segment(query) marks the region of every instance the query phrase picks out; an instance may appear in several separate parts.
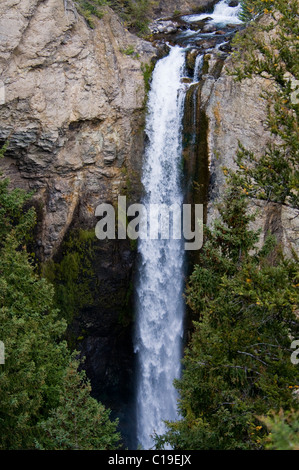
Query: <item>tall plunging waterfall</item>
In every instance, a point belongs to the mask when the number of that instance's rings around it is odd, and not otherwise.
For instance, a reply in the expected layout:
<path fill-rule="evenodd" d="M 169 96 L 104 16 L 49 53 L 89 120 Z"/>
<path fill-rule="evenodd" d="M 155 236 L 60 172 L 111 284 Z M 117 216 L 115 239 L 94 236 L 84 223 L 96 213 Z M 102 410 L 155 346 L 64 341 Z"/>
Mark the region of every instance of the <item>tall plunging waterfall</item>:
<path fill-rule="evenodd" d="M 220 48 L 228 42 L 232 34 L 232 22 L 238 28 L 242 22 L 239 18 L 241 6 L 230 6 L 227 0 L 221 0 L 215 7 L 213 13 L 183 16 L 186 24 L 199 20 L 215 25 L 212 33 L 187 28 L 177 34 L 176 39 L 178 45 L 171 47 L 169 55 L 158 61 L 153 73 L 150 93 L 148 99 L 148 109 L 146 129 L 147 141 L 143 174 L 143 182 L 145 194 L 142 202 L 148 217 L 154 204 L 170 208 L 174 204 L 182 205 L 183 201 L 182 174 L 182 138 L 184 138 L 184 156 L 189 155 L 189 172 L 194 180 L 195 171 L 200 188 L 196 197 L 205 202 L 208 176 L 205 157 L 207 150 L 200 138 L 200 126 L 206 127 L 206 120 L 198 105 L 198 92 L 203 74 L 203 66 L 207 52 L 216 51 L 215 60 L 219 62 L 223 53 Z M 184 309 L 183 292 L 184 268 L 184 241 L 160 236 L 157 240 L 150 236 L 139 240 L 139 254 L 140 258 L 136 288 L 136 316 L 135 349 L 138 361 L 137 380 L 137 442 L 144 450 L 154 446 L 152 435 L 165 433 L 164 421 L 177 420 L 177 392 L 173 385 L 174 379 L 180 376 L 182 349 Z M 194 51 L 199 50 L 194 59 L 193 79 L 182 80 L 185 73 L 190 73 L 190 57 L 194 56 Z M 165 220 L 156 222 L 155 230 L 161 234 Z M 185 57 L 188 53 L 188 66 L 185 70 Z M 208 40 L 212 44 L 210 49 L 205 48 Z M 150 233 L 152 228 L 152 221 L 150 217 Z M 146 225 L 141 222 L 142 231 Z M 203 40 L 205 47 L 201 47 Z"/>
<path fill-rule="evenodd" d="M 180 369 L 183 328 L 184 305 L 182 296 L 184 271 L 184 255 L 183 242 L 171 238 L 167 240 L 141 240 L 139 245 L 140 261 L 137 290 L 137 323 L 135 343 L 135 349 L 138 354 L 137 399 L 137 435 L 139 443 L 146 450 L 153 446 L 152 433 L 162 434 L 165 430 L 163 420 L 177 420 L 177 394 L 172 381 L 180 375 Z M 182 204 L 183 198 L 180 179 L 182 118 L 184 109 L 185 86 L 181 81 L 184 71 L 185 51 L 177 46 L 172 48 L 169 55 L 158 62 L 153 73 L 151 90 L 149 94 L 146 132 L 148 139 L 143 180 L 145 190 L 144 205 L 148 209 L 150 204 L 166 204 L 168 207 L 174 203 Z"/>

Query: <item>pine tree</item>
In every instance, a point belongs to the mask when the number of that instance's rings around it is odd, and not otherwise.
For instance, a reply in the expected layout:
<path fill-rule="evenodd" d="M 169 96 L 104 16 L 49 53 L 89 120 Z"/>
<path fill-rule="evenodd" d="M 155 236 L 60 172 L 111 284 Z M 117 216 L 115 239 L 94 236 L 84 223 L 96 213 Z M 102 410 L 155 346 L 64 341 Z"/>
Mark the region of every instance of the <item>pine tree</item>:
<path fill-rule="evenodd" d="M 163 437 L 157 437 L 157 444 L 160 448 L 167 442 L 175 449 L 261 449 L 267 432 L 266 426 L 260 423 L 257 417 L 282 407 L 287 410 L 297 406 L 292 390 L 299 385 L 299 370 L 291 362 L 291 337 L 299 337 L 299 326 L 295 314 L 297 300 L 298 270 L 295 262 L 284 258 L 277 248 L 274 266 L 269 255 L 274 249 L 274 240 L 270 237 L 261 251 L 254 248 L 257 235 L 249 229 L 250 218 L 247 214 L 245 195 L 235 184 L 229 188 L 220 209 L 220 218 L 211 229 L 206 231 L 206 240 L 199 264 L 194 269 L 186 294 L 188 303 L 197 319 L 189 348 L 185 351 L 183 377 L 175 383 L 180 393 L 179 408 L 183 419 L 173 423 L 168 423 L 168 431 Z"/>
<path fill-rule="evenodd" d="M 9 190 L 9 179 L 0 179 L 0 340 L 5 344 L 5 363 L 0 365 L 0 449 L 34 449 L 39 443 L 39 448 L 47 448 L 44 444 L 45 430 L 47 430 L 49 449 L 58 446 L 57 439 L 68 432 L 68 448 L 76 448 L 77 444 L 82 448 L 112 448 L 120 438 L 115 430 L 117 423 L 109 421 L 109 412 L 100 404 L 90 397 L 91 388 L 89 384 L 84 382 L 84 373 L 77 372 L 77 362 L 73 360 L 69 366 L 70 356 L 66 342 L 62 339 L 67 327 L 54 303 L 54 288 L 44 279 L 39 276 L 26 249 L 26 243 L 32 236 L 32 231 L 36 218 L 34 208 L 30 207 L 26 210 L 24 205 L 32 196 L 19 189 Z M 74 429 L 74 422 L 67 420 L 68 431 L 64 419 L 65 415 L 74 412 L 79 421 L 78 427 Z M 81 434 L 75 440 L 73 432 L 76 431 Z M 5 147 L 0 153 L 4 153 Z"/>
<path fill-rule="evenodd" d="M 244 22 L 248 22 L 255 18 L 264 11 L 269 12 L 273 6 L 274 2 L 273 0 L 241 0 L 241 6 L 240 19 L 244 21 Z"/>
<path fill-rule="evenodd" d="M 280 412 L 266 417 L 260 418 L 270 432 L 266 442 L 266 448 L 269 450 L 299 450 L 299 412 L 292 410 L 288 412 L 284 412 L 281 408 Z"/>
<path fill-rule="evenodd" d="M 65 322 L 59 320 L 58 312 L 53 305 L 53 288 L 43 279 L 39 278 L 29 260 L 24 246 L 20 246 L 21 239 L 16 234 L 30 223 L 24 216 L 23 221 L 13 228 L 2 243 L 0 250 L 0 336 L 5 345 L 5 364 L 0 366 L 0 424 L 1 428 L 0 449 L 17 449 L 32 448 L 34 444 L 33 440 L 36 430 L 36 424 L 41 416 L 57 405 L 57 398 L 62 374 L 67 362 L 67 347 L 65 342 L 59 341 L 66 328 Z"/>
<path fill-rule="evenodd" d="M 79 361 L 73 356 L 71 361 L 64 375 L 62 388 L 60 393 L 59 402 L 59 406 L 51 412 L 48 419 L 39 425 L 42 430 L 44 435 L 37 446 L 49 450 L 103 450 L 114 449 L 118 447 L 120 436 L 116 431 L 118 421 L 110 422 L 109 415 L 110 411 L 105 409 L 103 405 L 99 403 L 90 396 L 91 388 L 89 381 L 87 381 L 84 371 L 78 373 Z"/>

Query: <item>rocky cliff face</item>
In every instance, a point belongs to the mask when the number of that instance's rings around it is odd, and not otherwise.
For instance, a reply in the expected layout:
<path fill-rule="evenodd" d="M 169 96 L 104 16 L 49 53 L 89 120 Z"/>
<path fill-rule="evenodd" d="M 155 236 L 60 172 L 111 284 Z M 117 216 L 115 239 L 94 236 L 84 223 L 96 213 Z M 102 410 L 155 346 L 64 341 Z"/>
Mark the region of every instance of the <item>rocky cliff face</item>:
<path fill-rule="evenodd" d="M 230 57 L 227 58 L 221 74 L 217 77 L 213 71 L 217 62 L 217 53 L 210 56 L 208 73 L 204 76 L 200 99 L 200 106 L 205 113 L 208 121 L 207 138 L 208 157 L 210 178 L 208 200 L 208 223 L 212 223 L 217 214 L 215 207 L 215 202 L 220 199 L 225 186 L 225 178 L 222 167 L 235 168 L 234 159 L 238 149 L 238 142 L 257 155 L 261 155 L 271 137 L 266 125 L 267 117 L 267 102 L 261 98 L 262 91 L 268 89 L 272 86 L 271 81 L 260 77 L 245 80 L 237 83 L 232 76 L 227 73 L 230 67 Z M 293 207 L 263 201 L 251 200 L 250 207 L 252 211 L 257 211 L 257 217 L 253 227 L 262 229 L 261 244 L 269 231 L 274 234 L 283 247 L 286 253 L 290 254 L 293 248 L 298 254 L 299 246 L 297 235 L 298 228 L 297 217 L 298 213 Z"/>
<path fill-rule="evenodd" d="M 75 216 L 87 225 L 94 224 L 93 214 L 96 206 L 103 201 L 115 200 L 118 194 L 127 184 L 127 173 L 140 170 L 143 142 L 144 99 L 145 95 L 142 63 L 148 63 L 154 51 L 150 44 L 137 38 L 126 31 L 115 14 L 108 8 L 94 30 L 90 29 L 69 0 L 6 0 L 0 4 L 0 73 L 5 89 L 5 104 L 0 107 L 0 140 L 10 140 L 8 156 L 1 164 L 14 183 L 36 192 L 35 198 L 42 207 L 42 219 L 39 232 L 40 257 L 46 259 L 55 253 Z"/>

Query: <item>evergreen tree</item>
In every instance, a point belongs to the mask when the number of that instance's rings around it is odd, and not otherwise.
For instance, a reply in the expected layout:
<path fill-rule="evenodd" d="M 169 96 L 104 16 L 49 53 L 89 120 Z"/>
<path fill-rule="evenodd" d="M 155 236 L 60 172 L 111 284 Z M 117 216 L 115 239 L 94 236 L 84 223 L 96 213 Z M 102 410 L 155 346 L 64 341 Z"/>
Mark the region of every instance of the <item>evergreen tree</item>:
<path fill-rule="evenodd" d="M 266 448 L 270 450 L 299 450 L 299 412 L 292 410 L 288 412 L 285 412 L 281 409 L 279 413 L 278 413 L 260 419 L 267 427 L 270 432 L 266 442 Z"/>
<path fill-rule="evenodd" d="M 274 250 L 274 241 L 270 236 L 261 251 L 253 249 L 258 235 L 249 229 L 250 218 L 247 214 L 245 195 L 236 185 L 231 185 L 220 208 L 220 218 L 211 230 L 206 230 L 206 240 L 199 264 L 195 268 L 186 292 L 187 302 L 198 319 L 194 323 L 195 329 L 189 346 L 185 353 L 183 377 L 175 383 L 180 393 L 179 407 L 182 417 L 180 421 L 168 424 L 168 430 L 164 436 L 156 438 L 158 447 L 163 447 L 166 442 L 176 449 L 261 449 L 268 430 L 256 417 L 267 414 L 269 410 L 290 409 L 297 406 L 293 393 L 294 387 L 298 386 L 299 376 L 298 368 L 291 363 L 291 337 L 298 337 L 299 327 L 295 314 L 297 295 L 298 271 L 295 262 L 288 260 L 276 249 L 275 266 L 268 255 Z"/>
<path fill-rule="evenodd" d="M 54 304 L 54 289 L 47 281 L 39 276 L 26 249 L 26 242 L 30 239 L 36 216 L 33 208 L 25 209 L 24 204 L 32 196 L 19 189 L 9 190 L 9 179 L 0 179 L 0 340 L 5 344 L 5 363 L 0 365 L 0 449 L 34 449 L 39 442 L 39 448 L 46 448 L 45 439 L 50 448 L 61 448 L 60 437 L 67 433 L 69 437 L 63 441 L 64 448 L 77 448 L 77 444 L 82 448 L 112 448 L 119 439 L 119 435 L 115 431 L 117 423 L 109 421 L 109 412 L 90 397 L 90 385 L 84 382 L 84 374 L 77 371 L 77 362 L 73 360 L 69 366 L 70 356 L 66 342 L 62 340 L 66 327 L 66 322 L 60 319 L 60 314 Z M 74 413 L 78 423 L 74 429 L 74 421 L 64 419 L 69 413 Z M 74 432 L 81 435 L 74 439 Z M 4 153 L 5 147 L 0 153 Z"/>
<path fill-rule="evenodd" d="M 66 343 L 58 340 L 65 331 L 66 326 L 58 317 L 58 312 L 53 305 L 53 288 L 36 274 L 28 256 L 25 245 L 26 238 L 35 220 L 34 210 L 30 210 L 18 216 L 25 198 L 24 193 L 17 190 L 9 192 L 7 188 L 7 181 L 0 183 L 0 207 L 1 223 L 0 256 L 0 337 L 5 345 L 5 364 L 0 366 L 0 423 L 1 429 L 0 448 L 7 449 L 29 448 L 33 446 L 33 438 L 36 424 L 41 415 L 57 405 L 57 398 L 62 373 L 67 362 L 67 350 Z"/>
<path fill-rule="evenodd" d="M 248 22 L 255 18 L 259 15 L 264 12 L 270 12 L 268 11 L 272 9 L 274 2 L 273 0 L 241 0 L 241 6 L 240 19 L 244 21 L 244 22 Z"/>
<path fill-rule="evenodd" d="M 44 431 L 44 435 L 37 447 L 49 450 L 105 450 L 117 448 L 120 436 L 116 431 L 118 421 L 111 422 L 109 419 L 109 410 L 106 410 L 103 405 L 98 402 L 90 396 L 91 389 L 90 384 L 86 379 L 84 371 L 78 373 L 79 361 L 73 357 L 64 375 L 62 387 L 59 400 L 59 406 L 51 412 L 48 419 L 40 424 L 40 428 Z"/>

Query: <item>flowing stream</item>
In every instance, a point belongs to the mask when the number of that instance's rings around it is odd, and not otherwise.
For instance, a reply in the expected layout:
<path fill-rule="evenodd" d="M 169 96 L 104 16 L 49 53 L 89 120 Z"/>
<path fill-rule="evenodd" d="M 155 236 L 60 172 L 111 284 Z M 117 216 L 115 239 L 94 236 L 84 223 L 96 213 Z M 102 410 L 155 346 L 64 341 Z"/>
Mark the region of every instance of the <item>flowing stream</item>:
<path fill-rule="evenodd" d="M 138 247 L 140 258 L 136 294 L 136 318 L 135 349 L 138 361 L 137 384 L 137 434 L 138 444 L 143 450 L 154 447 L 153 435 L 165 432 L 164 420 L 170 421 L 179 419 L 177 411 L 177 392 L 173 385 L 174 379 L 180 376 L 181 366 L 184 311 L 183 293 L 184 273 L 184 248 L 183 241 L 172 239 L 167 240 L 159 239 L 141 239 Z M 143 175 L 143 182 L 145 193 L 143 204 L 148 215 L 150 204 L 164 204 L 168 206 L 177 203 L 181 206 L 183 202 L 183 193 L 181 177 L 182 141 L 182 125 L 184 113 L 184 101 L 189 84 L 184 83 L 186 50 L 193 46 L 191 41 L 188 47 L 171 46 L 169 55 L 158 61 L 154 70 L 148 100 L 148 110 L 146 128 L 147 142 Z M 213 14 L 195 15 L 183 18 L 191 22 L 209 16 L 208 22 L 223 24 L 240 22 L 238 18 L 239 7 L 231 7 L 223 0 L 216 5 Z M 204 56 L 200 53 L 196 58 L 193 83 L 198 82 Z"/>
<path fill-rule="evenodd" d="M 198 21 L 204 19 L 208 17 L 210 18 L 209 23 L 214 24 L 222 25 L 229 24 L 241 24 L 242 22 L 239 17 L 239 14 L 241 10 L 241 4 L 231 8 L 226 0 L 222 0 L 216 4 L 213 13 L 206 14 L 208 13 L 198 14 L 185 16 L 182 18 L 189 22 L 193 22 Z"/>

